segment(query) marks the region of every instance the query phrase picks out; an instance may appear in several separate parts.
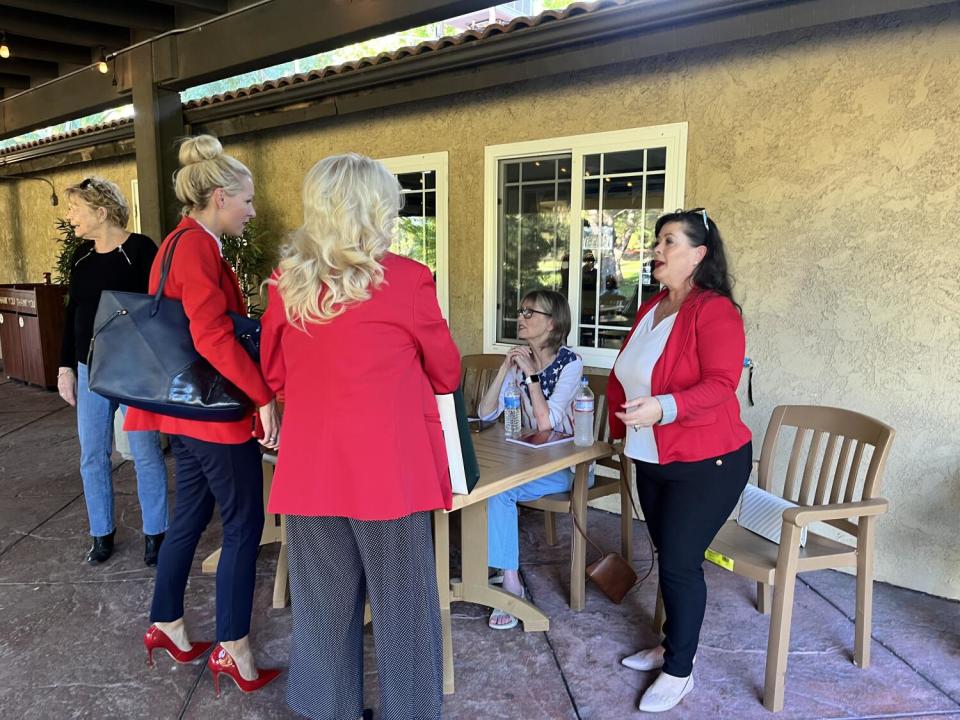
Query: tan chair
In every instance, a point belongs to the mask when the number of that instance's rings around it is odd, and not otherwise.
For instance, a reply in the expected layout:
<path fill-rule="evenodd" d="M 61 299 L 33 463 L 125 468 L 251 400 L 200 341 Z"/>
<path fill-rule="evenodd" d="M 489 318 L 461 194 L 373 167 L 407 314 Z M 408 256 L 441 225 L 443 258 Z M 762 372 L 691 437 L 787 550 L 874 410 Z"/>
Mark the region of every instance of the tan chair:
<path fill-rule="evenodd" d="M 734 520 L 725 523 L 709 548 L 733 562 L 732 572 L 757 581 L 757 607 L 764 615 L 772 611 L 768 641 L 763 704 L 770 711 L 782 711 L 796 576 L 799 572 L 854 566 L 857 578 L 854 664 L 864 669 L 869 666 L 872 612 L 872 585 L 876 518 L 888 509 L 888 501 L 878 496 L 883 471 L 895 433 L 888 425 L 858 413 L 836 408 L 812 406 L 779 406 L 774 410 L 765 435 L 758 468 L 758 487 L 779 495 L 800 506 L 783 511 L 780 546 L 740 527 Z M 783 486 L 773 482 L 774 467 L 781 430 L 796 429 Z M 806 547 L 799 547 L 801 529 L 815 522 L 824 522 L 850 536 L 854 543 L 853 547 L 808 530 Z M 659 591 L 654 626 L 660 632 L 665 617 Z M 872 451 L 861 482 L 861 467 L 868 448 Z M 798 470 L 802 462 L 804 468 L 798 484 Z"/>
<path fill-rule="evenodd" d="M 629 496 L 631 463 L 621 452 L 615 457 L 598 460 L 596 465 L 611 468 L 617 472 L 617 477 L 595 476 L 595 485 L 582 496 L 575 499 L 570 492 L 547 495 L 537 500 L 519 503 L 525 507 L 545 511 L 546 540 L 549 545 L 556 545 L 556 513 L 572 514 L 587 533 L 587 502 L 619 492 L 621 511 L 621 555 L 630 563 L 632 552 L 632 514 Z M 571 571 L 570 606 L 574 611 L 583 609 L 585 602 L 585 584 L 586 544 L 575 528 L 571 528 Z M 608 373 L 600 374 L 587 373 L 590 387 L 595 397 L 595 416 L 594 437 L 605 442 L 609 435 L 606 395 Z"/>
<path fill-rule="evenodd" d="M 504 360 L 504 356 L 497 354 L 474 354 L 464 356 L 461 361 L 462 369 L 461 388 L 463 392 L 466 411 L 468 415 L 473 417 L 477 416 L 477 409 L 484 394 L 491 384 Z"/>

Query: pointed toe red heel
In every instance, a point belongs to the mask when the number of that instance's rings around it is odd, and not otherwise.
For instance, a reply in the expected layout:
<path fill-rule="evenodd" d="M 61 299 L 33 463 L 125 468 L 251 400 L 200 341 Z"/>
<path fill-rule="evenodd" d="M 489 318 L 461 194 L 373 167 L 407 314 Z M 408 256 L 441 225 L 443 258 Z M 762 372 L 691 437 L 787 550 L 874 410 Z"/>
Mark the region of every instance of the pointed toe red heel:
<path fill-rule="evenodd" d="M 282 671 L 278 669 L 257 669 L 258 677 L 252 680 L 247 680 L 242 677 L 236 664 L 228 652 L 218 643 L 207 660 L 207 664 L 213 676 L 214 685 L 216 696 L 220 698 L 220 675 L 223 674 L 232 679 L 239 689 L 245 693 L 251 693 L 265 686 L 278 677 Z"/>
<path fill-rule="evenodd" d="M 190 650 L 185 651 L 178 648 L 174 642 L 161 630 L 155 625 L 150 625 L 143 638 L 144 645 L 147 651 L 147 666 L 154 666 L 153 651 L 159 649 L 164 650 L 175 662 L 183 664 L 193 662 L 203 655 L 211 646 L 212 642 L 200 642 L 192 643 Z"/>

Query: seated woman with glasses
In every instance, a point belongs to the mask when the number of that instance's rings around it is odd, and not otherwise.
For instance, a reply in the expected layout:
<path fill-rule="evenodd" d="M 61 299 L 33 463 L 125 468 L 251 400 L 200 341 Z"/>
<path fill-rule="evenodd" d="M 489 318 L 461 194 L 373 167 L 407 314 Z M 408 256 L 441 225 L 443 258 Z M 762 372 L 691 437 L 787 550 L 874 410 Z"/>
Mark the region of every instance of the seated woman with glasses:
<path fill-rule="evenodd" d="M 567 433 L 573 432 L 570 410 L 583 373 L 583 361 L 564 343 L 571 329 L 571 314 L 566 298 L 556 291 L 537 290 L 526 294 L 518 311 L 517 337 L 526 343 L 515 347 L 508 352 L 496 376 L 480 402 L 477 412 L 482 420 L 494 420 L 504 411 L 504 394 L 512 382 L 521 388 L 521 423 L 523 430 L 554 430 Z M 488 542 L 489 566 L 503 570 L 503 589 L 522 598 L 525 594 L 519 575 L 519 551 L 517 503 L 535 500 L 549 494 L 570 491 L 574 475 L 570 469 L 563 469 L 491 497 L 488 502 Z M 519 620 L 507 612 L 497 609 L 490 616 L 489 627 L 503 631 L 516 627 Z"/>

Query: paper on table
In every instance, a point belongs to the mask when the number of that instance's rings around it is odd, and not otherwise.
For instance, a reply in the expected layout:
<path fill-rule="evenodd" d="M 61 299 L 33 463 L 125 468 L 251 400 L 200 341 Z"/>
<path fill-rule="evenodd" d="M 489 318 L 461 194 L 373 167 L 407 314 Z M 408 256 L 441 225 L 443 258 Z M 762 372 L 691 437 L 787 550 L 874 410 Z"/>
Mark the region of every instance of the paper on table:
<path fill-rule="evenodd" d="M 535 448 L 544 447 L 571 441 L 575 438 L 572 435 L 551 430 L 543 430 L 541 431 L 534 431 L 526 433 L 515 439 L 507 438 L 507 441 L 513 443 Z"/>

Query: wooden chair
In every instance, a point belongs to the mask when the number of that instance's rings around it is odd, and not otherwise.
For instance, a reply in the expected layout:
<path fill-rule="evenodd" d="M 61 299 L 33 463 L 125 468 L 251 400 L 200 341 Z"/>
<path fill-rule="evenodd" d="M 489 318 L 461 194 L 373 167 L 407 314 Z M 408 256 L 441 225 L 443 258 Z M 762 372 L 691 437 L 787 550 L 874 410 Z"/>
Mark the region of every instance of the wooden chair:
<path fill-rule="evenodd" d="M 632 512 L 629 498 L 631 463 L 621 452 L 615 457 L 598 460 L 596 465 L 610 468 L 616 471 L 617 477 L 596 475 L 594 486 L 575 498 L 572 492 L 547 495 L 537 500 L 519 503 L 525 507 L 544 511 L 547 544 L 556 546 L 556 513 L 572 514 L 586 531 L 587 527 L 587 502 L 619 492 L 621 509 L 621 555 L 630 563 L 632 552 Z M 585 601 L 585 581 L 586 549 L 585 542 L 576 529 L 571 528 L 571 571 L 570 606 L 574 611 L 583 609 Z M 587 374 L 589 385 L 595 397 L 594 437 L 605 442 L 608 434 L 606 391 L 608 374 Z"/>
<path fill-rule="evenodd" d="M 494 379 L 504 359 L 504 355 L 494 354 L 475 354 L 464 356 L 461 361 L 462 369 L 461 388 L 463 392 L 466 411 L 469 416 L 475 417 L 482 397 Z"/>
<path fill-rule="evenodd" d="M 709 547 L 733 562 L 732 572 L 757 581 L 757 605 L 760 612 L 771 615 L 766 664 L 763 704 L 770 712 L 783 710 L 785 679 L 796 577 L 799 572 L 841 567 L 856 567 L 856 606 L 854 663 L 863 669 L 869 666 L 872 612 L 872 586 L 876 518 L 888 509 L 888 501 L 878 496 L 880 483 L 895 432 L 889 425 L 858 413 L 836 408 L 812 406 L 779 406 L 774 410 L 765 435 L 758 467 L 758 486 L 799 505 L 783 512 L 780 546 L 740 527 L 735 521 L 727 521 Z M 781 430 L 796 429 L 782 487 L 774 481 L 774 467 Z M 806 547 L 799 547 L 801 529 L 815 522 L 825 522 L 854 539 L 853 547 L 808 530 Z M 659 591 L 654 627 L 660 632 L 665 617 Z M 869 462 L 861 481 L 861 468 L 867 448 L 871 449 Z M 802 461 L 803 471 L 798 484 L 797 476 Z"/>

